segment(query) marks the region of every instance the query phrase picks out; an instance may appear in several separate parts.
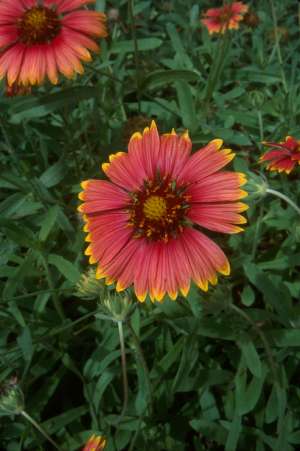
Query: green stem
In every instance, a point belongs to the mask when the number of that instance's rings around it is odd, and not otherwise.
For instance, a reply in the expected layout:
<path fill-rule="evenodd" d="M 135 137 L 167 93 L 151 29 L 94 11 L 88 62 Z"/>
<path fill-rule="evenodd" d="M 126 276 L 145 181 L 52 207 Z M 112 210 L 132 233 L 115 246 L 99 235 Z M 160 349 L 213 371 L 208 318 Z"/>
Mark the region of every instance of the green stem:
<path fill-rule="evenodd" d="M 260 141 L 263 141 L 264 139 L 264 130 L 263 125 L 262 114 L 260 110 L 258 110 L 257 113 L 259 129 L 260 137 Z"/>
<path fill-rule="evenodd" d="M 209 102 L 213 93 L 215 87 L 219 79 L 222 69 L 224 63 L 224 59 L 227 52 L 228 44 L 228 37 L 229 35 L 226 29 L 223 35 L 219 39 L 218 45 L 215 54 L 213 63 L 209 74 L 206 92 L 205 99 L 207 103 Z"/>
<path fill-rule="evenodd" d="M 140 91 L 139 74 L 139 61 L 138 44 L 136 35 L 136 31 L 134 15 L 134 0 L 129 0 L 128 4 L 128 8 L 130 20 L 131 33 L 133 42 L 134 44 L 134 51 L 135 69 L 136 87 L 137 91 L 138 109 L 139 113 L 141 113 L 141 95 Z"/>
<path fill-rule="evenodd" d="M 46 432 L 28 413 L 23 410 L 19 413 L 30 422 L 46 439 L 58 450 L 60 450 L 60 448 L 56 443 Z"/>
<path fill-rule="evenodd" d="M 273 22 L 275 41 L 276 50 L 279 63 L 282 82 L 285 93 L 288 93 L 288 89 L 284 70 L 283 65 L 283 61 L 280 46 L 280 41 L 278 31 L 278 26 L 276 12 L 273 0 L 269 0 L 271 11 Z"/>
<path fill-rule="evenodd" d="M 259 235 L 260 230 L 263 216 L 264 208 L 264 206 L 262 202 L 259 207 L 259 212 L 257 220 L 255 226 L 255 230 L 253 239 L 252 250 L 251 254 L 252 260 L 254 260 L 257 248 Z"/>
<path fill-rule="evenodd" d="M 149 415 L 151 416 L 153 409 L 153 399 L 151 387 L 151 383 L 149 374 L 149 370 L 140 343 L 139 339 L 136 334 L 131 324 L 129 323 L 128 322 L 128 326 L 137 352 L 144 371 L 148 387 L 150 399 L 149 400 Z"/>
<path fill-rule="evenodd" d="M 45 269 L 46 274 L 46 278 L 50 289 L 51 289 L 52 293 L 52 297 L 54 306 L 62 322 L 64 322 L 65 318 L 65 314 L 58 295 L 57 296 L 57 292 L 55 289 L 50 269 L 47 261 L 44 255 L 40 254 L 43 265 Z"/>
<path fill-rule="evenodd" d="M 239 315 L 244 318 L 247 322 L 251 324 L 260 338 L 264 346 L 269 362 L 273 375 L 275 381 L 279 381 L 276 364 L 273 357 L 271 348 L 270 347 L 269 343 L 261 329 L 260 329 L 252 318 L 246 313 L 241 309 L 233 304 L 230 304 L 230 308 L 236 312 Z"/>
<path fill-rule="evenodd" d="M 273 195 L 283 200 L 287 203 L 300 215 L 300 209 L 297 205 L 297 204 L 293 202 L 290 198 L 278 191 L 270 188 L 267 188 L 265 192 Z"/>
<path fill-rule="evenodd" d="M 122 321 L 118 321 L 118 328 L 120 344 L 121 354 L 122 373 L 123 383 L 123 406 L 118 423 L 120 423 L 122 420 L 126 412 L 128 403 L 128 386 L 127 369 L 126 356 L 125 347 L 124 336 L 123 323 Z"/>

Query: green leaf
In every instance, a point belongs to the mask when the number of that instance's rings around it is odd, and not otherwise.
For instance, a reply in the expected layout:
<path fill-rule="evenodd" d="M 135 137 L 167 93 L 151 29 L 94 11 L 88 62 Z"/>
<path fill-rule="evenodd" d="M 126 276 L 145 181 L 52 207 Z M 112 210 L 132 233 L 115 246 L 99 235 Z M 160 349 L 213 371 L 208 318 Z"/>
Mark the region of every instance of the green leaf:
<path fill-rule="evenodd" d="M 80 277 L 80 273 L 73 263 L 72 263 L 63 257 L 59 255 L 54 254 L 50 254 L 48 260 L 48 262 L 56 267 L 64 277 L 74 284 L 78 282 Z"/>
<path fill-rule="evenodd" d="M 196 81 L 199 79 L 199 75 L 197 72 L 190 70 L 162 70 L 150 73 L 143 81 L 142 85 L 144 89 L 155 89 L 161 86 L 168 85 L 178 81 L 185 81 L 187 82 L 192 81 Z"/>
<path fill-rule="evenodd" d="M 55 186 L 60 182 L 63 180 L 66 175 L 66 165 L 65 167 L 64 159 L 61 159 L 51 166 L 47 168 L 45 172 L 40 176 L 39 180 L 48 188 Z"/>
<path fill-rule="evenodd" d="M 178 81 L 174 83 L 177 91 L 178 100 L 180 112 L 182 116 L 183 125 L 189 129 L 193 132 L 198 126 L 197 122 L 197 118 L 195 109 L 194 100 L 191 90 L 191 88 L 187 82 L 183 81 Z"/>
<path fill-rule="evenodd" d="M 242 340 L 238 341 L 240 346 L 247 365 L 247 366 L 253 375 L 259 378 L 262 376 L 262 371 L 261 362 L 259 356 L 253 343 L 248 336 L 245 336 Z"/>
<path fill-rule="evenodd" d="M 47 212 L 44 217 L 44 218 L 41 223 L 41 228 L 39 234 L 39 238 L 41 241 L 45 241 L 48 237 L 48 236 L 55 224 L 57 219 L 58 213 L 60 209 L 58 206 L 52 206 Z"/>
<path fill-rule="evenodd" d="M 33 96 L 15 100 L 9 110 L 10 118 L 11 122 L 17 124 L 24 120 L 36 118 L 40 118 L 58 109 L 65 107 L 66 105 L 77 104 L 79 100 L 89 99 L 97 96 L 97 89 L 93 87 L 83 86 L 79 86 L 77 87 L 71 88 L 48 94 L 37 97 Z"/>
<path fill-rule="evenodd" d="M 238 413 L 236 413 L 232 422 L 230 426 L 228 436 L 226 441 L 225 450 L 226 451 L 234 451 L 237 449 L 239 436 L 242 430 L 241 417 Z"/>
<path fill-rule="evenodd" d="M 157 38 L 142 38 L 137 40 L 138 51 L 146 51 L 153 50 L 161 46 L 162 42 L 163 42 L 161 39 Z M 112 53 L 125 53 L 134 52 L 135 47 L 134 46 L 134 41 L 132 40 L 125 40 L 123 41 L 117 41 L 113 43 L 110 49 L 111 54 Z"/>
<path fill-rule="evenodd" d="M 255 294 L 253 290 L 250 285 L 245 285 L 243 288 L 241 295 L 241 299 L 244 305 L 248 306 L 248 307 L 252 305 L 254 303 L 255 299 Z"/>
<path fill-rule="evenodd" d="M 31 359 L 33 354 L 33 347 L 31 333 L 29 327 L 26 326 L 22 331 L 21 335 L 18 336 L 17 341 L 17 342 L 21 349 L 23 354 L 24 360 L 29 363 Z"/>

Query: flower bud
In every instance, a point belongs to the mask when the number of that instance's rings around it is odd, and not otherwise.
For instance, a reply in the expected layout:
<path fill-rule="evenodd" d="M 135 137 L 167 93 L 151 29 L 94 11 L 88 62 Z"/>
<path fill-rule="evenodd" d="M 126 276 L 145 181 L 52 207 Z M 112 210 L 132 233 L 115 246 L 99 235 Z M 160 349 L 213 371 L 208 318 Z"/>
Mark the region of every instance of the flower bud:
<path fill-rule="evenodd" d="M 10 415 L 20 414 L 24 408 L 24 397 L 23 393 L 20 388 L 15 377 L 9 380 L 9 381 L 5 383 L 0 386 L 0 411 L 5 414 Z"/>
<path fill-rule="evenodd" d="M 247 184 L 245 188 L 247 191 L 249 195 L 249 199 L 265 197 L 267 191 L 268 185 L 267 179 L 261 175 L 258 175 L 254 173 L 249 173 L 251 174 L 247 174 L 248 179 Z"/>
<path fill-rule="evenodd" d="M 76 286 L 76 296 L 85 299 L 96 299 L 105 292 L 106 288 L 102 280 L 96 279 L 96 271 L 94 268 L 90 268 L 86 273 L 82 274 L 80 279 Z"/>
<path fill-rule="evenodd" d="M 82 451 L 102 451 L 104 448 L 106 444 L 106 440 L 101 436 L 92 435 L 87 442 L 85 446 Z"/>
<path fill-rule="evenodd" d="M 248 94 L 250 101 L 255 108 L 260 109 L 263 105 L 265 102 L 265 97 L 263 92 L 257 90 L 253 90 L 248 93 Z"/>
<path fill-rule="evenodd" d="M 105 308 L 113 318 L 117 321 L 124 321 L 129 313 L 132 303 L 130 297 L 125 293 L 119 293 L 116 292 L 112 293 L 108 293 L 106 297 L 103 299 L 102 303 Z"/>

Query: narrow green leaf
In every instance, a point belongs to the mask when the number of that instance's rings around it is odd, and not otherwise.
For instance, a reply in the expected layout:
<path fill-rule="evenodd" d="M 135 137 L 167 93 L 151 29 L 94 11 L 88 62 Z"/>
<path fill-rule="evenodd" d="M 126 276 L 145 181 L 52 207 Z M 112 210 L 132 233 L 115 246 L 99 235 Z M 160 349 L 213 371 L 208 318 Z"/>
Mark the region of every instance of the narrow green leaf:
<path fill-rule="evenodd" d="M 254 345 L 249 336 L 245 336 L 239 343 L 240 346 L 248 368 L 253 375 L 259 378 L 261 377 L 262 373 L 261 361 Z"/>
<path fill-rule="evenodd" d="M 71 282 L 75 284 L 77 283 L 80 277 L 80 273 L 73 263 L 72 263 L 63 257 L 59 255 L 54 254 L 50 254 L 48 259 L 49 263 L 53 265 L 60 271 L 63 276 Z"/>

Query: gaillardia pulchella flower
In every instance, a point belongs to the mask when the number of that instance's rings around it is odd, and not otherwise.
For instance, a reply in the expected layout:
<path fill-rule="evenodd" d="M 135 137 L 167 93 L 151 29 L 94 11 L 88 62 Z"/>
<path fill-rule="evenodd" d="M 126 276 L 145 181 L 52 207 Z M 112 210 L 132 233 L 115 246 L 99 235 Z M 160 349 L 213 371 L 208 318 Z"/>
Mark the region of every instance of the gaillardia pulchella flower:
<path fill-rule="evenodd" d="M 227 171 L 220 171 L 234 156 L 230 149 L 221 149 L 223 140 L 215 139 L 203 148 L 191 155 L 192 144 L 187 132 L 180 136 L 174 132 L 160 136 L 153 121 L 150 128 L 146 127 L 143 133 L 134 133 L 129 142 L 128 153 L 120 152 L 110 156 L 110 162 L 102 165 L 103 170 L 110 181 L 102 180 L 87 180 L 82 183 L 83 190 L 78 197 L 84 202 L 79 208 L 86 223 L 84 229 L 88 234 L 86 240 L 90 243 L 85 254 L 90 256 L 90 264 L 98 263 L 96 277 L 105 278 L 108 284 L 116 282 L 116 289 L 121 292 L 133 283 L 136 296 L 140 301 L 144 301 L 148 292 L 151 299 L 161 301 L 167 292 L 171 299 L 176 299 L 179 289 L 185 297 L 189 290 L 191 278 L 203 290 L 208 290 L 208 283 L 217 284 L 217 272 L 228 276 L 230 269 L 229 262 L 220 247 L 202 232 L 202 228 L 225 233 L 237 233 L 243 229 L 239 226 L 247 221 L 240 213 L 248 207 L 237 201 L 248 194 L 240 188 L 246 181 L 244 174 Z"/>
<path fill-rule="evenodd" d="M 266 152 L 265 154 L 261 156 L 259 161 L 262 163 L 267 161 L 267 169 L 271 171 L 284 172 L 288 174 L 292 171 L 297 163 L 300 164 L 300 141 L 291 136 L 287 136 L 284 141 L 278 143 L 272 142 L 263 142 L 264 146 L 271 147 L 271 150 Z"/>
<path fill-rule="evenodd" d="M 224 33 L 228 29 L 239 29 L 239 22 L 243 20 L 243 16 L 248 10 L 248 6 L 240 2 L 232 2 L 230 3 L 218 8 L 213 8 L 209 9 L 204 13 L 204 17 L 201 21 L 208 29 L 209 34 L 216 33 Z"/>
<path fill-rule="evenodd" d="M 6 76 L 8 85 L 14 84 L 29 85 L 41 84 L 46 76 L 55 85 L 58 81 L 58 72 L 70 78 L 76 73 L 83 73 L 82 61 L 86 62 L 91 60 L 91 51 L 97 52 L 99 47 L 93 38 L 106 37 L 105 17 L 103 13 L 88 10 L 83 8 L 87 4 L 95 0 L 0 0 L 0 80 Z"/>
<path fill-rule="evenodd" d="M 106 444 L 106 440 L 101 436 L 92 435 L 87 442 L 85 446 L 82 451 L 103 451 Z"/>

